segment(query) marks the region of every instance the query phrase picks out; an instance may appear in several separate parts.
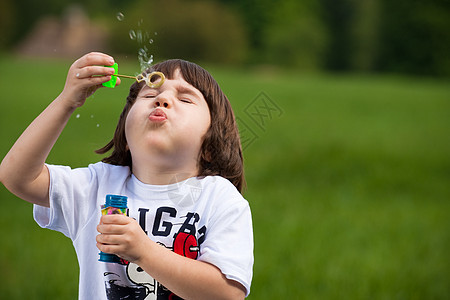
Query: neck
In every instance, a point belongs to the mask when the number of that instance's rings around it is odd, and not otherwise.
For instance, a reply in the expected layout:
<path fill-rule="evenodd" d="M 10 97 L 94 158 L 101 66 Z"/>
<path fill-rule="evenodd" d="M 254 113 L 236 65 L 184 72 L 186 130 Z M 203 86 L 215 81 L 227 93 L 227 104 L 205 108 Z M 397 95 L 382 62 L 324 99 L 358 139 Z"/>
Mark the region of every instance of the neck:
<path fill-rule="evenodd" d="M 142 182 L 146 184 L 159 185 L 164 185 L 176 183 L 184 180 L 198 175 L 198 170 L 196 161 L 189 164 L 181 164 L 177 161 L 165 162 L 158 161 L 156 162 L 150 162 L 144 163 L 140 162 L 136 163 L 133 162 L 132 169 L 132 173 Z"/>

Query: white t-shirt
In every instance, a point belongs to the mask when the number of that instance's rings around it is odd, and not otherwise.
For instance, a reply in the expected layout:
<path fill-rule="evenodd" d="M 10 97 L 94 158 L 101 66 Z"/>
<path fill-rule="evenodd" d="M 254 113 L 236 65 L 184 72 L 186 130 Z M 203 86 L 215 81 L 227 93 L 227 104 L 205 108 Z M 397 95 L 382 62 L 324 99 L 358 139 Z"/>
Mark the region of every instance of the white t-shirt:
<path fill-rule="evenodd" d="M 128 167 L 111 165 L 99 162 L 84 168 L 72 169 L 66 166 L 47 165 L 50 171 L 50 208 L 34 205 L 34 218 L 41 227 L 59 231 L 71 239 L 76 251 L 80 268 L 79 291 L 79 299 L 168 299 L 171 293 L 135 264 L 99 262 L 99 251 L 96 245 L 97 227 L 101 214 L 101 205 L 105 204 L 105 195 L 110 194 L 124 195 L 128 197 L 129 216 L 137 220 L 150 239 L 181 255 L 216 265 L 227 278 L 240 282 L 245 287 L 248 296 L 252 277 L 253 257 L 253 237 L 251 215 L 249 204 L 229 181 L 219 176 L 195 177 L 169 185 L 148 185 L 141 182 L 131 173 Z"/>

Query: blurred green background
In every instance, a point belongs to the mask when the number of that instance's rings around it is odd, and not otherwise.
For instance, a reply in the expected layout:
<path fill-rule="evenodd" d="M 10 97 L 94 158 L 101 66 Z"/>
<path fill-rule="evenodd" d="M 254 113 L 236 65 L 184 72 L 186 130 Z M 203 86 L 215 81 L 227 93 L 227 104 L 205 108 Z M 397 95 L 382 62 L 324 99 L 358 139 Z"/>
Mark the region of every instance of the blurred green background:
<path fill-rule="evenodd" d="M 80 18 L 71 19 L 75 9 L 80 7 L 93 26 L 85 31 L 102 32 L 101 36 L 89 41 L 94 49 L 99 47 L 114 53 L 136 54 L 137 42 L 143 38 L 155 42 L 145 44 L 156 58 L 178 57 L 195 60 L 232 64 L 267 64 L 306 70 L 383 72 L 407 73 L 421 75 L 450 76 L 450 59 L 449 55 L 450 39 L 450 2 L 446 0 L 291 0 L 218 0 L 212 1 L 184 0 L 145 1 L 135 0 L 82 0 L 76 1 L 56 0 L 3 0 L 0 4 L 0 48 L 7 51 L 23 49 L 24 40 L 40 29 L 50 31 L 46 37 L 50 39 L 59 38 L 61 44 L 77 41 L 79 33 L 65 29 L 71 26 L 81 28 Z M 64 48 L 59 44 L 52 49 L 50 56 L 64 55 Z M 130 31 L 144 35 L 130 40 Z M 60 20 L 56 30 L 50 24 L 55 18 Z M 28 54 L 36 54 L 38 49 L 32 49 Z M 98 40 L 102 40 L 102 46 L 98 45 Z M 77 43 L 69 45 L 75 49 Z"/>
<path fill-rule="evenodd" d="M 450 128 L 449 1 L 364 0 L 276 1 L 128 1 L 106 0 L 77 2 L 88 21 L 102 32 L 103 43 L 77 48 L 84 41 L 72 32 L 66 41 L 61 41 L 61 31 L 46 42 L 52 51 L 29 42 L 44 19 L 58 21 L 65 27 L 73 1 L 17 1 L 3 0 L 0 5 L 0 83 L 2 106 L 0 113 L 0 158 L 4 156 L 23 130 L 61 91 L 69 65 L 80 55 L 75 51 L 101 50 L 115 55 L 123 74 L 139 72 L 138 51 L 144 47 L 158 61 L 164 58 L 178 57 L 195 61 L 211 72 L 231 101 L 238 120 L 243 144 L 248 187 L 244 194 L 252 208 L 255 239 L 255 266 L 250 299 L 448 299 L 450 292 Z M 0 299 L 77 299 L 78 267 L 71 241 L 59 233 L 40 229 L 32 220 L 32 206 L 12 195 L 0 184 L 1 211 L 0 224 L 0 266 Z M 101 89 L 75 113 L 49 157 L 48 162 L 80 167 L 101 159 L 92 151 L 102 146 L 111 138 L 131 82 L 125 81 L 116 89 Z"/>

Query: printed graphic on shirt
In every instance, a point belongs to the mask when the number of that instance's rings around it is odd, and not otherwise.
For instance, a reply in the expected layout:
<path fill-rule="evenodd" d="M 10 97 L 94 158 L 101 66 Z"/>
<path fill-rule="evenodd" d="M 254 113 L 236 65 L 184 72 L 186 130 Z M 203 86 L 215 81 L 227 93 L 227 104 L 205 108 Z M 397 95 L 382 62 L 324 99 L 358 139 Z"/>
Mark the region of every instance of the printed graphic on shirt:
<path fill-rule="evenodd" d="M 181 299 L 158 282 L 136 264 L 121 259 L 120 263 L 114 264 L 108 263 L 111 268 L 114 272 L 104 272 L 106 294 L 109 300 L 124 299 L 167 300 L 166 299 L 172 300 Z M 193 259 L 197 259 L 200 250 L 200 246 L 205 237 L 206 227 L 204 226 L 197 230 L 197 224 L 200 219 L 199 214 L 190 212 L 183 216 L 177 216 L 177 210 L 172 207 L 161 207 L 156 210 L 155 217 L 151 232 L 155 236 L 167 237 L 173 235 L 172 245 L 165 245 L 160 242 L 158 243 L 180 255 Z M 147 233 L 145 226 L 145 219 L 148 209 L 138 208 L 139 223 L 143 230 Z"/>

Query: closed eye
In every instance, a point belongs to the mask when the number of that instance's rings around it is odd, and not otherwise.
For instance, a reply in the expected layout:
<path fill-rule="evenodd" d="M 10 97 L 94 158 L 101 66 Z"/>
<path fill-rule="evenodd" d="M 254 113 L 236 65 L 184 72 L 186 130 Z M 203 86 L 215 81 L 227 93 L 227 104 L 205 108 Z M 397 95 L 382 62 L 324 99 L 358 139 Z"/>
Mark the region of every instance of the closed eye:
<path fill-rule="evenodd" d="M 178 100 L 182 101 L 181 102 L 190 104 L 193 103 L 191 100 L 184 98 L 182 98 Z"/>

